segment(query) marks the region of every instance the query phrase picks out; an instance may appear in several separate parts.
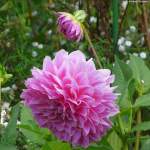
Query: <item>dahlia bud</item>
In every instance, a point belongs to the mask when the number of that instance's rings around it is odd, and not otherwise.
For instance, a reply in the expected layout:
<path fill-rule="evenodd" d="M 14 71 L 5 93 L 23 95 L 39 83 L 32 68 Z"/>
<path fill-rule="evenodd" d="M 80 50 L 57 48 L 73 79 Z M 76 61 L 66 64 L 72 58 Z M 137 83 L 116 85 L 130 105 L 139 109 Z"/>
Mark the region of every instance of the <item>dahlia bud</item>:
<path fill-rule="evenodd" d="M 117 97 L 116 93 L 114 93 L 114 88 L 110 86 L 114 80 L 114 75 L 111 75 L 111 71 L 108 69 L 102 69 L 96 70 L 94 63 L 91 59 L 87 61 L 84 55 L 81 51 L 75 51 L 69 54 L 64 50 L 60 50 L 62 51 L 57 52 L 53 60 L 49 57 L 45 57 L 43 64 L 43 69 L 33 68 L 32 73 L 32 77 L 26 80 L 26 88 L 23 92 L 21 96 L 27 106 L 31 108 L 33 115 L 41 127 L 47 128 L 53 132 L 55 136 L 62 140 L 70 143 L 74 146 L 88 147 L 90 143 L 96 141 L 100 140 L 103 135 L 105 135 L 109 128 L 111 128 L 111 122 L 110 117 L 115 115 L 119 111 L 115 101 Z"/>
<path fill-rule="evenodd" d="M 62 12 L 58 12 L 58 21 L 57 19 L 59 31 L 64 34 L 64 35 L 67 39 L 79 42 L 83 37 L 84 33 L 83 32 L 83 28 L 81 23 L 85 21 L 86 16 L 85 12 L 83 10 L 79 10 L 74 13 L 74 15 L 70 14 L 71 13 Z"/>

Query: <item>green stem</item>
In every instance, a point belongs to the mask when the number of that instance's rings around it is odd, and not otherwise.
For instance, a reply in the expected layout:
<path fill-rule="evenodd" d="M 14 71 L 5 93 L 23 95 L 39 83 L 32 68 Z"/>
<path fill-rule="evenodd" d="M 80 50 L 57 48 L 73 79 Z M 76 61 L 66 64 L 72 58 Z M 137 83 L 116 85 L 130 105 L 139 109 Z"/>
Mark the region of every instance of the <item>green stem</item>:
<path fill-rule="evenodd" d="M 125 135 L 124 128 L 121 118 L 120 113 L 118 116 L 118 121 L 122 135 Z"/>
<path fill-rule="evenodd" d="M 141 133 L 140 131 L 137 131 L 136 134 L 135 148 L 135 150 L 139 150 L 140 141 Z M 137 112 L 137 124 L 140 124 L 141 122 L 141 112 L 140 108 Z"/>
<path fill-rule="evenodd" d="M 139 150 L 140 142 L 141 135 L 141 131 L 137 131 L 136 134 L 136 138 L 134 150 Z M 137 112 L 136 124 L 138 125 L 139 124 L 142 122 L 141 113 L 140 107 Z M 138 95 L 139 97 L 143 95 L 143 89 L 142 86 L 139 90 L 138 88 Z"/>
<path fill-rule="evenodd" d="M 98 64 L 101 69 L 102 67 L 102 66 L 99 60 L 99 58 L 93 45 L 89 35 L 85 27 L 82 25 L 85 35 L 85 37 L 89 44 L 93 53 L 97 63 Z"/>
<path fill-rule="evenodd" d="M 118 24 L 119 16 L 119 0 L 113 0 L 112 3 L 112 9 L 113 21 L 112 30 L 113 44 L 113 48 L 116 53 L 117 43 L 118 36 L 119 26 L 119 22 Z"/>

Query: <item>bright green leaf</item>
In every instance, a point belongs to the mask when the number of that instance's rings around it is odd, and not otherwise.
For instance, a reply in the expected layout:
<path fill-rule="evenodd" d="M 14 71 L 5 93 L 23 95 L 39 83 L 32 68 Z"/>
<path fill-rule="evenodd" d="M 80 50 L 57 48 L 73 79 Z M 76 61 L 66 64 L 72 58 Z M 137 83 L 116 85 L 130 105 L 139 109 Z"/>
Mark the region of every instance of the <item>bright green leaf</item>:
<path fill-rule="evenodd" d="M 120 138 L 114 130 L 109 136 L 108 138 L 108 142 L 111 146 L 113 149 L 114 150 L 121 150 L 122 146 L 122 142 Z"/>
<path fill-rule="evenodd" d="M 134 132 L 135 131 L 143 131 L 150 130 L 150 121 L 145 121 L 147 122 L 143 122 L 139 124 L 134 127 L 133 127 L 132 131 Z"/>
<path fill-rule="evenodd" d="M 48 147 L 49 146 L 51 150 L 71 150 L 71 146 L 67 143 L 62 142 L 58 141 L 52 141 L 48 143 Z"/>
<path fill-rule="evenodd" d="M 136 101 L 133 107 L 143 107 L 150 106 L 150 94 L 146 94 L 148 95 L 144 95 L 136 99 Z"/>

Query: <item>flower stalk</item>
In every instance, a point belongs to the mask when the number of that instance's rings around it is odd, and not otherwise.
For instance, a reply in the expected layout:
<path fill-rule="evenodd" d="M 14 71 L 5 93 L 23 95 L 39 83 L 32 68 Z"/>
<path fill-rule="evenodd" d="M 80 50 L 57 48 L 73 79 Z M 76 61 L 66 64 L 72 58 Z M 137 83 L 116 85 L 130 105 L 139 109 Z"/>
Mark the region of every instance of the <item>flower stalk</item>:
<path fill-rule="evenodd" d="M 86 28 L 82 25 L 83 30 L 85 35 L 85 37 L 89 44 L 93 53 L 97 63 L 98 64 L 101 69 L 102 67 L 102 66 L 99 60 L 99 58 L 94 47 L 94 45 L 93 45 L 87 30 L 86 29 Z"/>

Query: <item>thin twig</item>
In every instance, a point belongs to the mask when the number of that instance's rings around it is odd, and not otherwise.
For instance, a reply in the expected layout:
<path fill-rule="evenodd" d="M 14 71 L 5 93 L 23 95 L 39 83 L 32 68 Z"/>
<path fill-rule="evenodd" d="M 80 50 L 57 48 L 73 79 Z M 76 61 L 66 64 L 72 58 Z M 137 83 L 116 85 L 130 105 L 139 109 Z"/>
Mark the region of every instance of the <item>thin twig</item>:
<path fill-rule="evenodd" d="M 99 58 L 93 45 L 87 31 L 85 27 L 84 27 L 82 24 L 85 35 L 85 37 L 89 44 L 93 53 L 97 63 L 101 69 L 102 67 L 102 66 L 99 60 Z"/>
<path fill-rule="evenodd" d="M 119 32 L 121 32 L 122 28 L 123 22 L 126 16 L 129 4 L 128 2 L 125 10 L 121 18 L 120 24 L 119 27 Z"/>
<path fill-rule="evenodd" d="M 142 3 L 142 11 L 143 17 L 144 29 L 146 33 L 146 39 L 148 48 L 150 49 L 150 34 L 148 30 L 148 21 L 147 8 L 146 10 L 145 5 L 146 4 Z"/>

